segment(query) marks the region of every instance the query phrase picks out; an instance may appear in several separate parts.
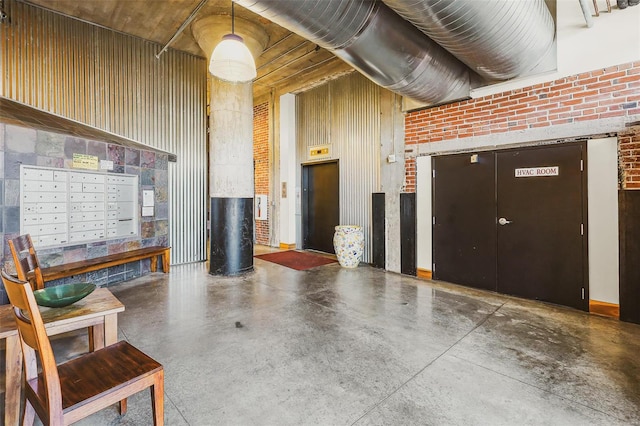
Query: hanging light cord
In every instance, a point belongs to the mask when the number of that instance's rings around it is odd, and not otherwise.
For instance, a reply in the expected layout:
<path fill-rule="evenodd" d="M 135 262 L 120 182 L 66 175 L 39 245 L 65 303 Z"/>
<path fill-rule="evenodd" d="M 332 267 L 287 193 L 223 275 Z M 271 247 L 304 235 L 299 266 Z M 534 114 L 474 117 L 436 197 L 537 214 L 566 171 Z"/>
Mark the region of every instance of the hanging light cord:
<path fill-rule="evenodd" d="M 231 1 L 232 5 L 231 11 L 232 13 L 232 34 L 235 34 L 234 28 L 235 30 L 234 15 L 234 6 L 235 2 L 233 0 Z"/>

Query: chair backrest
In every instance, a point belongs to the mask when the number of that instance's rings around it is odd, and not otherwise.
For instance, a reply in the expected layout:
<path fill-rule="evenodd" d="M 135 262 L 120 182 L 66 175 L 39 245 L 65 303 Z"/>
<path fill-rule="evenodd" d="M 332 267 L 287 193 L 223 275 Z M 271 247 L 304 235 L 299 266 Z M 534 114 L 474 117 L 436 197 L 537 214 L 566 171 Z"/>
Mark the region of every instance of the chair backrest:
<path fill-rule="evenodd" d="M 29 234 L 25 234 L 8 241 L 9 246 L 15 266 L 18 278 L 23 281 L 30 281 L 33 289 L 40 289 L 44 288 L 44 280 L 42 275 L 39 261 L 31 238 Z"/>
<path fill-rule="evenodd" d="M 1 274 L 3 283 L 12 307 L 20 337 L 23 354 L 25 373 L 27 380 L 37 377 L 38 373 L 37 369 L 36 356 L 40 357 L 40 363 L 42 368 L 44 384 L 46 390 L 43 394 L 47 401 L 41 401 L 43 407 L 48 407 L 48 413 L 39 413 L 51 418 L 62 417 L 62 401 L 60 383 L 56 362 L 46 330 L 31 287 L 29 283 L 11 276 L 3 270 Z"/>

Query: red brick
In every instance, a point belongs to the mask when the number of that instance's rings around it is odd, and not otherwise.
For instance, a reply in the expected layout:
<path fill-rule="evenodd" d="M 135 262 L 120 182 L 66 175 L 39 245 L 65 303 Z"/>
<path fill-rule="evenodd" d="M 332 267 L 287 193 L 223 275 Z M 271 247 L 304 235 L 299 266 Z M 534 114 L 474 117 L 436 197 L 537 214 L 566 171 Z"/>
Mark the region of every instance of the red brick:
<path fill-rule="evenodd" d="M 599 115 L 595 114 L 593 114 L 593 115 L 577 117 L 573 120 L 576 121 L 586 121 L 595 120 L 599 118 Z"/>
<path fill-rule="evenodd" d="M 578 82 L 578 84 L 587 85 L 598 82 L 600 80 L 596 77 L 589 77 L 591 78 L 580 79 Z"/>
<path fill-rule="evenodd" d="M 573 87 L 559 91 L 561 92 L 559 93 L 563 95 L 577 93 L 582 92 L 585 90 L 584 87 L 580 86 L 577 86 Z"/>
<path fill-rule="evenodd" d="M 623 84 L 617 84 L 610 87 L 603 88 L 599 90 L 601 94 L 602 93 L 615 93 L 621 90 L 623 90 L 627 88 L 627 85 Z"/>
<path fill-rule="evenodd" d="M 619 78 L 623 77 L 626 75 L 626 71 L 619 71 L 615 72 L 608 72 L 598 78 L 601 81 Z"/>
<path fill-rule="evenodd" d="M 560 83 L 562 84 L 558 84 L 552 87 L 552 91 L 560 91 L 571 87 L 574 86 L 574 83 Z"/>
<path fill-rule="evenodd" d="M 617 111 L 613 111 L 599 114 L 600 118 L 605 118 L 622 116 L 626 115 L 624 110 L 621 110 Z"/>
<path fill-rule="evenodd" d="M 586 103 L 587 102 L 574 106 L 574 110 L 580 110 L 596 108 L 599 104 L 596 102 Z"/>

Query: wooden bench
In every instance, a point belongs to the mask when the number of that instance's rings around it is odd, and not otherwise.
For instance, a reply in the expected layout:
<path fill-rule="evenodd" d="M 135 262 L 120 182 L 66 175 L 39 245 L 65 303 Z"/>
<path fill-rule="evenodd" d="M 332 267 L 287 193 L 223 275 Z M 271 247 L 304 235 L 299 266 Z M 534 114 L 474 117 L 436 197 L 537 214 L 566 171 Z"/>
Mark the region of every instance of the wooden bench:
<path fill-rule="evenodd" d="M 42 267 L 41 271 L 44 281 L 48 281 L 94 271 L 131 262 L 149 258 L 151 261 L 150 266 L 151 272 L 157 272 L 158 256 L 162 256 L 162 269 L 164 273 L 169 273 L 170 251 L 170 247 L 155 246 L 133 250 L 90 259 L 48 267 Z"/>

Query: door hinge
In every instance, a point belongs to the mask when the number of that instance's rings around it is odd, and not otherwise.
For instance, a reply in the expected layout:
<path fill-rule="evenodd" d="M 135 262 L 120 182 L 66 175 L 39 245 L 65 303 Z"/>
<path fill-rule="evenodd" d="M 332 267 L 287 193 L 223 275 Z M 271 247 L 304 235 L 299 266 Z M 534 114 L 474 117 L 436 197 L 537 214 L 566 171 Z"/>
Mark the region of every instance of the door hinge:
<path fill-rule="evenodd" d="M 432 176 L 435 180 L 436 174 L 436 170 L 434 170 L 436 169 L 432 170 Z"/>
<path fill-rule="evenodd" d="M 580 226 L 580 232 L 583 237 L 584 234 L 584 226 L 582 223 Z"/>
<path fill-rule="evenodd" d="M 585 298 L 585 289 L 583 286 L 581 289 L 581 295 L 583 301 Z"/>
<path fill-rule="evenodd" d="M 432 225 L 435 225 L 436 224 L 436 220 L 435 216 L 433 217 L 432 218 Z"/>
<path fill-rule="evenodd" d="M 580 171 L 583 171 L 583 160 L 580 160 Z"/>
<path fill-rule="evenodd" d="M 434 262 L 432 265 L 432 275 L 435 271 L 436 269 L 436 265 Z"/>

